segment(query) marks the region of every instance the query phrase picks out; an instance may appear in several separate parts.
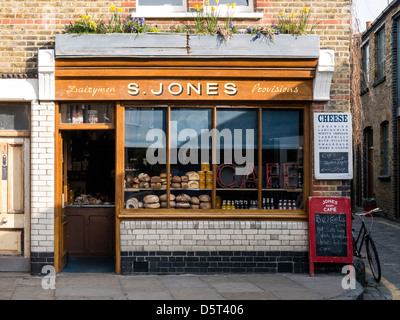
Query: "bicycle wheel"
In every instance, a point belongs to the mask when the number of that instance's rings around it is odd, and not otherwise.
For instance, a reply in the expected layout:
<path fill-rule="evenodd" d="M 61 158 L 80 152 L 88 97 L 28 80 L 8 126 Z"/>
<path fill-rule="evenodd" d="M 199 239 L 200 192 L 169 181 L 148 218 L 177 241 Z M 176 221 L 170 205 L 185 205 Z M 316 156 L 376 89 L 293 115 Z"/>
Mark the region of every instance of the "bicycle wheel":
<path fill-rule="evenodd" d="M 372 273 L 376 281 L 379 282 L 381 279 L 381 268 L 377 250 L 373 240 L 370 236 L 366 236 L 366 246 L 367 256 Z"/>

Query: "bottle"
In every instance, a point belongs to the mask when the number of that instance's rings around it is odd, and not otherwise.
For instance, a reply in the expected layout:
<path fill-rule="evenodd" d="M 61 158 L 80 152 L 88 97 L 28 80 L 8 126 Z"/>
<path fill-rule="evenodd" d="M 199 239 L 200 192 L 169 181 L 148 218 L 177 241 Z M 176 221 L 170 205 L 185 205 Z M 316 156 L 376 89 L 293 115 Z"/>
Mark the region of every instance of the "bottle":
<path fill-rule="evenodd" d="M 235 209 L 235 205 L 234 201 L 232 201 L 231 208 L 231 210 L 235 210 L 236 208 Z"/>
<path fill-rule="evenodd" d="M 283 210 L 286 210 L 287 208 L 287 202 L 285 199 L 283 202 Z"/>
<path fill-rule="evenodd" d="M 229 210 L 231 209 L 231 202 L 229 199 L 227 202 L 226 209 Z"/>
<path fill-rule="evenodd" d="M 262 207 L 263 210 L 266 210 L 267 208 L 266 200 L 267 199 L 263 198 Z"/>
<path fill-rule="evenodd" d="M 287 202 L 288 206 L 287 210 L 288 208 L 288 210 L 292 210 L 292 205 L 291 200 L 288 200 L 288 204 Z"/>
<path fill-rule="evenodd" d="M 294 210 L 298 209 L 296 207 L 296 203 L 295 200 L 293 200 L 292 205 L 292 209 Z"/>
<path fill-rule="evenodd" d="M 280 199 L 278 203 L 278 209 L 281 210 L 282 210 L 282 200 Z"/>
<path fill-rule="evenodd" d="M 270 203 L 270 209 L 275 209 L 274 202 L 274 198 L 271 198 Z"/>
<path fill-rule="evenodd" d="M 227 209 L 226 206 L 226 200 L 223 200 L 222 206 L 222 210 L 226 210 Z"/>

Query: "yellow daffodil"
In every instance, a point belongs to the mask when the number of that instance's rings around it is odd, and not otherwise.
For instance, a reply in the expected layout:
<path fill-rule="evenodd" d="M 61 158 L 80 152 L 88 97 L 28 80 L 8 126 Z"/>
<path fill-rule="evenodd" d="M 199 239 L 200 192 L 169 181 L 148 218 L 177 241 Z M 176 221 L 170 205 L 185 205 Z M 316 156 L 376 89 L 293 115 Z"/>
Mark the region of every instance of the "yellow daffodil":
<path fill-rule="evenodd" d="M 304 9 L 307 14 L 309 13 L 309 9 L 310 8 L 306 7 Z"/>
<path fill-rule="evenodd" d="M 214 10 L 215 12 L 215 7 L 213 5 L 211 8 L 212 13 Z"/>
<path fill-rule="evenodd" d="M 233 3 L 232 6 L 232 8 L 235 8 L 236 7 L 236 3 Z"/>
<path fill-rule="evenodd" d="M 228 6 L 226 7 L 230 7 L 230 4 L 229 3 L 225 4 Z"/>
<path fill-rule="evenodd" d="M 194 7 L 195 10 L 196 8 L 196 10 L 200 7 L 196 4 Z"/>
<path fill-rule="evenodd" d="M 204 8 L 204 5 L 203 5 L 199 8 L 202 9 Z"/>
<path fill-rule="evenodd" d="M 113 12 L 116 10 L 116 6 L 112 5 L 110 8 L 110 11 Z"/>
<path fill-rule="evenodd" d="M 280 16 L 283 16 L 285 13 L 283 10 L 280 14 Z"/>
<path fill-rule="evenodd" d="M 219 0 L 216 0 L 216 4 L 218 5 L 219 4 Z"/>
<path fill-rule="evenodd" d="M 83 20 L 88 20 L 88 16 L 87 15 L 83 15 L 82 19 L 83 17 Z"/>
<path fill-rule="evenodd" d="M 209 0 L 206 0 L 206 5 L 209 5 Z"/>
<path fill-rule="evenodd" d="M 292 12 L 291 17 L 294 17 L 295 16 L 295 12 Z"/>
<path fill-rule="evenodd" d="M 119 8 L 118 11 L 120 14 L 123 10 L 123 8 Z"/>
<path fill-rule="evenodd" d="M 303 9 L 302 10 L 301 8 L 300 13 L 303 13 Z"/>

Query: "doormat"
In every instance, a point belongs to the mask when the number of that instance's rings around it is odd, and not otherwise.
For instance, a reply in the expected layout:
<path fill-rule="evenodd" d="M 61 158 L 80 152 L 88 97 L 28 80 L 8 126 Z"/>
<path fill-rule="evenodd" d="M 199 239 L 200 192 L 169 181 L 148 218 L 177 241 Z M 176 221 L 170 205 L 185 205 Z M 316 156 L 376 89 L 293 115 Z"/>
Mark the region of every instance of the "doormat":
<path fill-rule="evenodd" d="M 67 266 L 63 269 L 63 272 L 74 273 L 111 273 L 115 272 L 115 260 L 112 258 L 107 258 L 77 257 L 72 258 L 68 258 Z"/>

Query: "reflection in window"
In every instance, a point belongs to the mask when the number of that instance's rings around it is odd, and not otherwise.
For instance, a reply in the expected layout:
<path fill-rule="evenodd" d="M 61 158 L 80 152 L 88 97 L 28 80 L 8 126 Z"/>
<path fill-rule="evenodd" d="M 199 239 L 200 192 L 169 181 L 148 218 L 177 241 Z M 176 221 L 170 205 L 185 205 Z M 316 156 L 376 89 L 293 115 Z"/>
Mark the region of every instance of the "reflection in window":
<path fill-rule="evenodd" d="M 258 109 L 217 109 L 217 126 L 219 137 L 217 141 L 217 156 L 219 160 L 217 163 L 217 198 L 221 203 L 221 209 L 258 209 L 258 196 L 257 192 L 258 184 Z"/>
<path fill-rule="evenodd" d="M 27 105 L 0 105 L 0 130 L 29 130 L 29 110 Z"/>
<path fill-rule="evenodd" d="M 303 208 L 303 151 L 304 143 L 303 110 L 280 110 L 264 109 L 262 112 L 262 159 L 264 167 L 263 170 L 263 197 L 266 209 L 279 209 L 286 210 Z"/>

